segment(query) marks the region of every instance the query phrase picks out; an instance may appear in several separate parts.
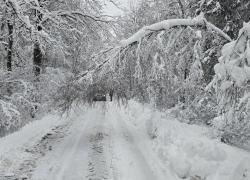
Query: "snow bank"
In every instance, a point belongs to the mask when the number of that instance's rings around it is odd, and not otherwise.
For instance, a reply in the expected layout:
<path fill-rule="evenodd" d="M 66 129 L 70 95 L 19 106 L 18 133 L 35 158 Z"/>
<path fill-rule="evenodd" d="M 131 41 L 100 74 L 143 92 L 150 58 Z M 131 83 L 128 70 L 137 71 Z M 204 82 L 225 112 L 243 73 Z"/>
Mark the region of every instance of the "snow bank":
<path fill-rule="evenodd" d="M 22 128 L 18 131 L 10 135 L 4 137 L 0 139 L 0 156 L 4 153 L 10 151 L 11 149 L 15 149 L 20 147 L 21 146 L 26 143 L 29 143 L 31 139 L 34 140 L 34 138 L 39 138 L 41 134 L 43 134 L 46 132 L 45 131 L 49 130 L 51 126 L 55 125 L 59 120 L 60 119 L 59 116 L 55 115 L 48 115 L 46 116 L 40 120 L 35 121 L 29 124 Z"/>
<path fill-rule="evenodd" d="M 194 125 L 189 125 L 178 121 L 172 117 L 170 115 L 153 110 L 147 105 L 142 105 L 134 101 L 130 101 L 127 108 L 123 110 L 128 117 L 129 122 L 139 130 L 143 131 L 152 138 L 150 146 L 164 165 L 167 168 L 174 172 L 179 178 L 215 180 L 243 180 L 250 179 L 250 153 L 244 151 L 221 143 L 218 140 L 209 138 L 210 129 Z M 151 135 L 152 130 L 155 130 L 153 139 Z"/>
<path fill-rule="evenodd" d="M 40 141 L 43 136 L 50 132 L 52 128 L 57 126 L 58 124 L 62 123 L 61 117 L 58 115 L 54 115 L 50 114 L 39 120 L 31 122 L 22 128 L 18 131 L 10 135 L 0 138 L 0 179 L 5 176 L 10 175 L 17 171 L 16 169 L 22 164 L 24 160 L 28 159 L 31 155 L 30 153 L 25 150 L 31 148 L 34 146 Z"/>
<path fill-rule="evenodd" d="M 125 113 L 126 115 L 127 113 L 127 118 L 133 125 L 139 129 L 143 129 L 151 138 L 155 138 L 157 135 L 157 126 L 155 121 L 152 120 L 161 118 L 161 114 L 157 113 L 156 112 L 150 105 L 145 105 L 143 106 L 135 101 L 129 101 L 128 104 L 127 109 L 124 109 Z"/>
<path fill-rule="evenodd" d="M 235 170 L 234 173 L 233 178 L 230 180 L 243 180 L 250 179 L 249 176 L 250 178 L 250 158 L 245 158 L 247 159 L 243 159 L 239 164 Z"/>

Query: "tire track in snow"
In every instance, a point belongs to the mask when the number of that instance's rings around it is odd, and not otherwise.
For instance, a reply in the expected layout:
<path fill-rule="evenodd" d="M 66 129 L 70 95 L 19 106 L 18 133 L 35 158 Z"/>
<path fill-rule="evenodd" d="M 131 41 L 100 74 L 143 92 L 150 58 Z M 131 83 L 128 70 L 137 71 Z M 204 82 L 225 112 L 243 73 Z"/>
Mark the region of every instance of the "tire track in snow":
<path fill-rule="evenodd" d="M 127 115 L 123 116 L 121 111 L 116 107 L 112 106 L 109 113 L 114 117 L 110 119 L 110 123 L 113 124 L 115 130 L 117 135 L 123 136 L 118 139 L 118 143 L 115 143 L 117 147 L 115 148 L 121 149 L 121 153 L 118 153 L 117 158 L 127 154 L 131 154 L 127 158 L 128 162 L 130 159 L 131 163 L 129 166 L 134 166 L 137 171 L 141 171 L 136 178 L 134 177 L 128 177 L 132 180 L 160 180 L 173 179 L 170 172 L 166 172 L 158 160 L 148 146 L 148 144 L 144 142 L 146 137 L 142 136 L 137 130 L 131 127 L 125 122 L 126 116 Z M 116 160 L 116 166 L 121 165 L 121 160 Z M 123 170 L 123 174 L 127 172 L 129 173 L 131 172 L 127 170 Z M 126 180 L 120 172 L 119 176 L 125 180 Z M 132 172 L 136 172 L 132 168 Z M 125 149 L 126 151 L 122 153 Z"/>
<path fill-rule="evenodd" d="M 111 169 L 112 161 L 111 155 L 112 149 L 112 141 L 111 137 L 112 133 L 108 123 L 107 124 L 106 117 L 106 106 L 104 109 L 103 104 L 102 106 L 99 110 L 99 114 L 94 120 L 90 126 L 92 126 L 92 130 L 88 138 L 89 143 L 88 158 L 88 165 L 87 174 L 86 176 L 87 180 L 111 180 L 113 179 L 112 174 L 112 167 Z"/>
<path fill-rule="evenodd" d="M 150 165 L 145 158 L 138 147 L 137 148 L 137 143 L 133 136 L 122 121 L 120 120 L 119 111 L 115 112 L 111 112 L 109 107 L 109 111 L 105 114 L 105 118 L 101 117 L 95 120 L 92 125 L 93 132 L 89 137 L 89 152 L 88 169 L 87 180 L 141 180 L 157 180 L 158 178 L 152 170 Z"/>
<path fill-rule="evenodd" d="M 132 131 L 121 118 L 120 111 L 114 110 L 114 112 L 111 106 L 106 113 L 103 113 L 101 109 L 95 108 L 91 109 L 83 116 L 73 121 L 73 125 L 69 130 L 71 134 L 66 138 L 62 144 L 57 147 L 51 155 L 47 157 L 42 165 L 38 170 L 38 177 L 42 177 L 34 180 L 79 180 L 83 179 L 88 180 L 164 180 L 157 176 L 155 169 L 152 169 L 152 164 L 142 152 L 138 145 L 138 138 L 134 136 L 134 132 L 129 132 Z M 43 178 L 43 176 L 47 172 L 47 178 Z M 150 152 L 147 156 L 151 156 Z M 39 173 L 39 170 L 43 170 Z"/>
<path fill-rule="evenodd" d="M 116 122 L 117 122 L 115 127 L 118 131 L 120 137 L 115 141 L 121 141 L 115 143 L 118 149 L 116 149 L 117 157 L 118 158 L 115 162 L 118 171 L 120 167 L 123 166 L 123 162 L 127 168 L 122 170 L 124 172 L 119 172 L 119 179 L 124 180 L 128 178 L 132 180 L 157 180 L 157 178 L 141 152 L 138 148 L 135 141 L 133 137 L 127 130 L 127 129 L 122 126 L 121 122 L 117 118 Z"/>
<path fill-rule="evenodd" d="M 55 180 L 64 180 L 64 179 L 68 180 L 70 174 L 66 174 L 69 169 L 70 171 L 73 166 L 74 168 L 74 165 L 81 165 L 74 162 L 75 161 L 73 160 L 78 159 L 79 162 L 79 159 L 75 157 L 79 157 L 80 154 L 81 156 L 81 151 L 85 149 L 81 147 L 86 147 L 90 146 L 87 143 L 87 138 L 86 136 L 89 128 L 88 126 L 90 122 L 91 119 L 92 121 L 91 114 L 95 114 L 92 112 L 89 113 L 89 114 L 84 117 L 79 117 L 79 118 L 76 122 L 75 120 L 75 124 L 71 130 L 72 131 L 74 131 L 71 137 L 70 139 L 69 137 L 66 147 L 71 149 L 65 153 L 63 156 L 63 160 L 61 163 L 60 169 L 58 170 L 56 175 Z M 82 163 L 83 166 L 86 163 Z M 73 179 L 73 173 L 71 178 Z M 84 174 L 84 172 L 81 173 Z"/>
<path fill-rule="evenodd" d="M 86 151 L 85 146 L 87 146 L 86 140 L 87 138 L 85 130 L 87 125 L 90 118 L 91 111 L 85 112 L 85 110 L 78 109 L 82 111 L 81 114 L 74 111 L 72 117 L 67 118 L 72 124 L 67 133 L 67 134 L 62 141 L 56 144 L 52 151 L 39 161 L 38 166 L 34 172 L 31 180 L 77 180 L 81 178 L 78 178 L 79 172 L 84 175 L 84 172 L 81 172 L 82 168 L 85 164 L 85 159 L 84 155 L 87 153 L 83 153 Z"/>
<path fill-rule="evenodd" d="M 88 127 L 91 131 L 92 132 L 89 136 L 89 144 L 88 161 L 88 165 L 87 174 L 86 176 L 87 180 L 120 180 L 117 175 L 118 169 L 113 163 L 114 159 L 114 148 L 113 150 L 114 143 L 113 130 L 114 130 L 112 125 L 109 121 L 109 117 L 106 112 L 107 112 L 106 105 L 105 105 L 104 109 L 102 104 L 102 106 L 99 110 L 99 114 L 91 125 L 89 125 L 93 127 Z"/>
<path fill-rule="evenodd" d="M 102 132 L 98 132 L 95 134 L 91 135 L 89 140 L 90 144 L 89 156 L 88 167 L 88 172 L 89 172 L 87 176 L 88 180 L 96 179 L 100 180 L 104 180 L 108 179 L 109 175 L 106 156 L 107 153 L 106 138 L 108 138 L 108 135 Z"/>

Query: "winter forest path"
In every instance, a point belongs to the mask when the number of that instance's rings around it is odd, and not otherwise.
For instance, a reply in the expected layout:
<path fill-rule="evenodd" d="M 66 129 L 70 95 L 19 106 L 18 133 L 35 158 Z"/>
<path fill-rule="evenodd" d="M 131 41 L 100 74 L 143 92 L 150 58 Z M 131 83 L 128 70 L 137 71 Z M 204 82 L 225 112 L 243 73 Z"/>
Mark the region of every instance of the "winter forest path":
<path fill-rule="evenodd" d="M 90 108 L 84 116 L 80 116 L 76 119 L 74 119 L 72 125 L 69 129 L 68 134 L 62 141 L 54 145 L 53 150 L 49 152 L 42 158 L 38 162 L 32 177 L 33 180 L 101 180 L 159 180 L 166 178 L 160 178 L 159 173 L 154 171 L 150 165 L 151 164 L 143 154 L 138 146 L 137 137 L 136 139 L 129 129 L 129 128 L 120 116 L 118 111 L 109 107 L 104 111 L 102 104 L 100 107 Z M 112 106 L 112 104 L 107 104 L 107 106 Z"/>

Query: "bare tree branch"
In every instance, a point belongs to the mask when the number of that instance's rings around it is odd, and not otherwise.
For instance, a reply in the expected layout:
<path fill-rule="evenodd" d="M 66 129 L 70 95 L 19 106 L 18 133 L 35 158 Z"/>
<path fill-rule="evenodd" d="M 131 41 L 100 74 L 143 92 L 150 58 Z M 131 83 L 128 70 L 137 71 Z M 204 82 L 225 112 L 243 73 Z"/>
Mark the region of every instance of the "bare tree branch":
<path fill-rule="evenodd" d="M 180 7 L 182 13 L 181 17 L 184 18 L 185 16 L 185 12 L 184 7 L 181 1 L 182 0 L 178 0 L 178 3 Z"/>
<path fill-rule="evenodd" d="M 104 20 L 98 17 L 96 17 L 86 14 L 76 11 L 62 11 L 57 13 L 59 14 L 57 15 L 64 16 L 71 16 L 78 15 L 82 16 L 86 18 L 88 18 L 94 21 L 107 23 L 111 21 L 107 20 Z"/>

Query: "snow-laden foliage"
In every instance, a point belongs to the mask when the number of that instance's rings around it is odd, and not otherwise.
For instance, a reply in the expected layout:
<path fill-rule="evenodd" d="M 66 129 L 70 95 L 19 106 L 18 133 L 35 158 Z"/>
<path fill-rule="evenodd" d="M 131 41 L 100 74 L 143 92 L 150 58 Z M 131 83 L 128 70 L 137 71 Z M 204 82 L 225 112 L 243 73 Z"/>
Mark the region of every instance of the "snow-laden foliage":
<path fill-rule="evenodd" d="M 222 49 L 222 55 L 219 59 L 219 63 L 215 65 L 214 69 L 216 74 L 213 81 L 211 83 L 207 88 L 214 87 L 216 92 L 219 106 L 219 111 L 220 119 L 221 123 L 216 123 L 217 127 L 222 133 L 222 137 L 225 141 L 239 145 L 249 140 L 250 134 L 250 121 L 249 123 L 250 115 L 249 83 L 250 81 L 250 43 L 249 39 L 250 35 L 250 23 L 245 23 L 243 28 L 240 31 L 238 38 L 234 41 L 225 45 Z"/>
<path fill-rule="evenodd" d="M 205 13 L 205 17 L 211 22 L 221 29 L 222 29 L 232 38 L 236 39 L 238 35 L 238 32 L 242 27 L 244 21 L 247 22 L 250 20 L 249 15 L 250 5 L 248 0 L 232 0 L 228 1 L 222 0 L 190 0 L 190 13 L 191 15 L 198 14 L 201 12 Z"/>
<path fill-rule="evenodd" d="M 56 108 L 64 112 L 70 109 L 74 104 L 83 103 L 92 104 L 96 94 L 110 94 L 125 105 L 128 99 L 135 99 L 143 103 L 149 103 L 155 108 L 163 110 L 172 108 L 174 114 L 186 122 L 211 125 L 211 118 L 223 119 L 219 124 L 216 120 L 212 123 L 222 132 L 222 140 L 226 141 L 243 143 L 248 138 L 250 98 L 249 91 L 249 65 L 250 49 L 248 24 L 240 31 L 238 39 L 233 41 L 244 20 L 248 20 L 249 3 L 245 0 L 233 0 L 232 2 L 219 0 L 162 0 L 154 1 L 142 0 L 134 7 L 116 19 L 103 15 L 105 0 L 89 1 L 76 0 L 72 1 L 62 0 L 58 1 L 38 0 L 5 0 L 0 2 L 0 46 L 1 94 L 2 113 L 5 118 L 0 119 L 1 124 L 7 123 L 5 129 L 11 129 L 7 122 L 16 121 L 16 129 L 24 125 L 44 112 Z M 107 0 L 116 5 L 113 0 Z"/>
<path fill-rule="evenodd" d="M 169 12 L 163 11 L 151 11 L 151 9 L 160 9 L 169 5 L 170 1 L 163 2 L 163 1 L 153 3 L 153 2 L 142 1 L 140 6 L 131 13 L 130 16 L 122 20 L 132 25 L 124 27 L 122 23 L 119 25 L 125 28 L 127 34 L 121 30 L 122 36 L 129 37 L 121 41 L 121 46 L 126 48 L 120 54 L 117 62 L 118 69 L 114 69 L 116 76 L 123 76 L 122 81 L 130 88 L 127 90 L 128 98 L 135 98 L 141 102 L 151 103 L 158 108 L 164 109 L 172 107 L 180 103 L 185 104 L 181 107 L 190 111 L 189 107 L 196 108 L 196 113 L 200 112 L 200 107 L 195 107 L 197 102 L 206 99 L 204 91 L 206 84 L 204 80 L 206 70 L 203 59 L 205 56 L 204 47 L 207 41 L 203 36 L 209 34 L 217 38 L 221 35 L 228 40 L 232 40 L 227 35 L 213 25 L 206 21 L 202 14 L 195 18 L 163 20 L 173 12 L 177 14 L 171 17 L 177 17 L 180 12 L 177 8 L 171 7 Z M 196 118 L 191 115 L 186 114 L 186 118 L 197 120 L 206 116 L 199 115 L 195 114 Z M 210 117 L 214 117 L 214 110 L 212 112 Z M 131 35 L 130 31 L 138 31 Z M 138 30 L 133 28 L 143 26 Z M 191 27 L 198 27 L 198 30 Z M 149 22 L 153 25 L 147 25 Z M 146 25 L 141 22 L 146 22 Z M 203 108 L 206 109 L 204 104 Z"/>
<path fill-rule="evenodd" d="M 47 68 L 45 73 L 42 74 L 39 81 L 32 81 L 31 77 L 28 73 L 32 70 L 28 68 L 29 69 L 21 69 L 24 71 L 20 74 L 20 70 L 16 70 L 11 73 L 6 72 L 2 72 L 1 80 L 0 85 L 1 83 L 1 116 L 0 120 L 1 126 L 1 130 L 0 128 L 1 135 L 11 132 L 18 129 L 23 126 L 29 122 L 33 119 L 39 117 L 39 114 L 47 112 L 53 106 L 50 106 L 53 96 L 56 92 L 62 82 L 66 80 L 67 73 L 63 72 L 59 69 Z"/>
<path fill-rule="evenodd" d="M 20 124 L 21 123 L 20 119 L 20 115 L 19 111 L 15 110 L 17 109 L 13 104 L 6 102 L 2 100 L 0 100 L 0 120 L 1 118 L 0 125 L 0 136 L 6 135 L 4 134 L 7 132 L 12 132 L 16 130 Z"/>
<path fill-rule="evenodd" d="M 70 1 L 65 0 L 59 1 L 36 0 L 38 1 L 28 0 L 24 1 L 20 0 L 5 0 L 0 2 L 0 69 L 1 73 L 0 78 L 1 93 L 0 98 L 2 105 L 6 110 L 1 112 L 1 126 L 0 133 L 3 135 L 19 128 L 26 124 L 33 119 L 37 119 L 41 115 L 47 111 L 55 108 L 53 105 L 55 95 L 62 87 L 70 77 L 76 76 L 93 64 L 91 57 L 98 49 L 99 51 L 105 42 L 112 36 L 109 32 L 108 27 L 112 28 L 110 21 L 103 15 L 103 9 L 104 1 L 82 1 L 78 0 Z M 17 121 L 10 125 L 9 121 Z M 5 112 L 10 112 L 7 116 Z"/>

